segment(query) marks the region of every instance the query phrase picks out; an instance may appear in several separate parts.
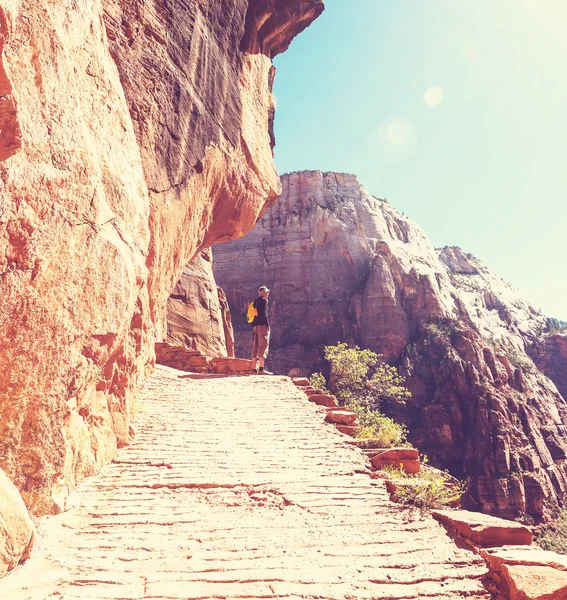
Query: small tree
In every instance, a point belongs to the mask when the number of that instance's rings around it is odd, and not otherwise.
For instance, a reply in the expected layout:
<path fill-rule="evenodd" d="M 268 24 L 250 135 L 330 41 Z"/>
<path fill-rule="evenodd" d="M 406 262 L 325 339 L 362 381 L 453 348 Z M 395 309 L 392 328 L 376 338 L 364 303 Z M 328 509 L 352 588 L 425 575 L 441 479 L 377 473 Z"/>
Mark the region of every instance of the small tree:
<path fill-rule="evenodd" d="M 381 356 L 369 350 L 362 350 L 358 347 L 350 348 L 344 343 L 340 343 L 335 346 L 326 346 L 324 355 L 330 364 L 330 391 L 337 396 L 340 404 L 359 414 L 360 425 L 356 437 L 367 441 L 369 447 L 389 447 L 407 443 L 407 429 L 381 413 L 379 409 L 383 402 L 403 402 L 412 395 L 403 385 L 404 381 L 395 368 L 388 365 L 381 360 Z M 325 389 L 326 383 L 322 374 L 318 373 L 311 376 L 311 382 L 314 387 Z"/>
<path fill-rule="evenodd" d="M 326 346 L 324 355 L 331 365 L 330 376 L 330 382 L 331 390 L 343 405 L 354 403 L 364 406 L 371 410 L 378 410 L 383 402 L 393 402 L 404 403 L 412 394 L 403 386 L 404 378 L 398 373 L 396 368 L 384 363 L 381 356 L 369 350 L 362 350 L 358 347 L 349 348 L 346 343 L 340 343 L 335 346 Z"/>

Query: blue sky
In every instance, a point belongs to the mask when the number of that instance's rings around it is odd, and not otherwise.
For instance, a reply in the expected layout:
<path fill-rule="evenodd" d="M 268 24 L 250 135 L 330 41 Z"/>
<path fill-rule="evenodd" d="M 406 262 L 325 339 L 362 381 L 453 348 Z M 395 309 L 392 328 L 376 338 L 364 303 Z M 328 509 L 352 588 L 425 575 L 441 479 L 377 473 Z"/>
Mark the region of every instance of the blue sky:
<path fill-rule="evenodd" d="M 281 173 L 295 170 L 316 169 L 355 173 L 373 195 L 384 197 L 423 228 L 435 246 L 456 245 L 477 256 L 548 315 L 567 320 L 566 234 L 567 220 L 567 0 L 326 0 L 326 12 L 293 43 L 288 52 L 276 58 L 276 165 Z"/>

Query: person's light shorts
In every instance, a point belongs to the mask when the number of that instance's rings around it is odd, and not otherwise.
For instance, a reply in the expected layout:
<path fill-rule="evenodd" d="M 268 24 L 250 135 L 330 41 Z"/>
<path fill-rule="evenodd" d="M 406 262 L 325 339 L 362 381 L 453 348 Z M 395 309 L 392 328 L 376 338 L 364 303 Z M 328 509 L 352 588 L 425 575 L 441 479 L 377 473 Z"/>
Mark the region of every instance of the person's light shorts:
<path fill-rule="evenodd" d="M 253 342 L 252 359 L 262 357 L 266 359 L 269 351 L 270 333 L 269 327 L 265 325 L 258 325 L 253 327 Z"/>

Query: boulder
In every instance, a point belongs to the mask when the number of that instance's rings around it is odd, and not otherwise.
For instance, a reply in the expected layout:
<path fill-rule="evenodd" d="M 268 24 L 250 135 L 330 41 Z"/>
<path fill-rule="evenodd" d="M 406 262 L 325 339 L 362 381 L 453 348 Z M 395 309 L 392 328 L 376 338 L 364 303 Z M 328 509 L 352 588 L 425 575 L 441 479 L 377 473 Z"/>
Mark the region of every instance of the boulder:
<path fill-rule="evenodd" d="M 0 577 L 28 558 L 35 540 L 35 528 L 20 494 L 16 488 L 4 472 L 0 469 Z"/>
<path fill-rule="evenodd" d="M 213 358 L 211 362 L 212 364 L 213 372 L 220 374 L 248 373 L 252 371 L 252 361 L 247 359 L 231 358 Z"/>
<path fill-rule="evenodd" d="M 436 520 L 455 531 L 463 537 L 470 540 L 477 546 L 484 547 L 514 545 L 530 545 L 533 537 L 531 530 L 525 526 L 519 523 L 502 519 L 488 515 L 463 510 L 457 511 L 446 511 L 436 510 L 431 513 Z"/>
<path fill-rule="evenodd" d="M 509 586 L 509 596 L 510 600 L 567 600 L 567 573 L 563 571 L 557 571 L 551 567 L 543 566 L 525 566 L 503 565 L 501 570 L 502 574 Z"/>
<path fill-rule="evenodd" d="M 497 588 L 512 600 L 565 600 L 567 596 L 567 556 L 544 550 L 536 546 L 506 546 L 481 550 L 480 554 L 485 560 L 489 569 L 489 576 L 495 583 Z"/>
<path fill-rule="evenodd" d="M 537 546 L 527 545 L 522 546 L 506 546 L 483 549 L 479 552 L 491 569 L 498 570 L 503 564 L 510 565 L 539 566 L 547 566 L 562 571 L 567 571 L 567 556 L 550 551 L 544 550 Z"/>

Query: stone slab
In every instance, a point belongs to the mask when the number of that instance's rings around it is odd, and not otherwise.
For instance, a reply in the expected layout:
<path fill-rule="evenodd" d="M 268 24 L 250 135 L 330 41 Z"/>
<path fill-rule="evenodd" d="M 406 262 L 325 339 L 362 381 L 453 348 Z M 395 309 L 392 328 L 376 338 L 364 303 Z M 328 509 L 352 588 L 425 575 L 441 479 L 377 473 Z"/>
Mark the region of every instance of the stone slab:
<path fill-rule="evenodd" d="M 433 517 L 443 524 L 452 528 L 463 537 L 472 541 L 478 546 L 485 547 L 509 545 L 530 545 L 533 537 L 531 530 L 518 523 L 483 514 L 463 510 L 457 511 L 444 511 L 436 510 L 432 512 Z"/>

